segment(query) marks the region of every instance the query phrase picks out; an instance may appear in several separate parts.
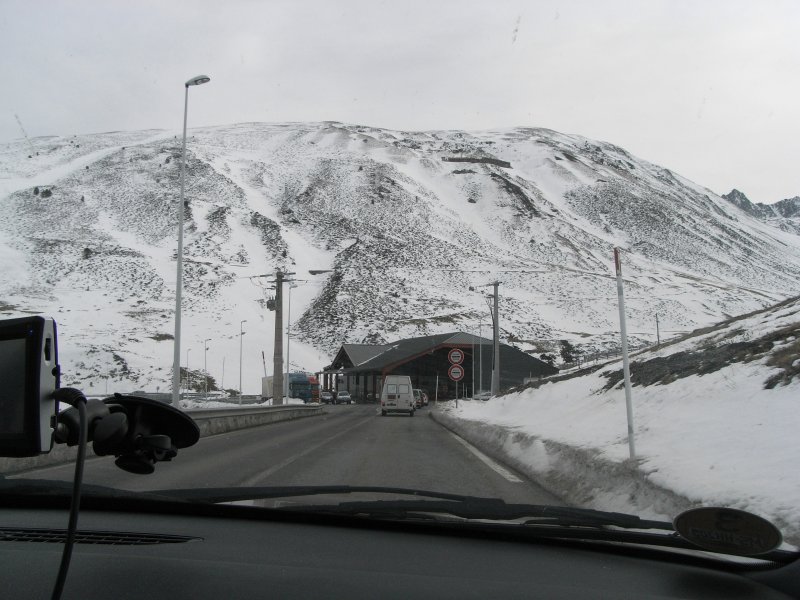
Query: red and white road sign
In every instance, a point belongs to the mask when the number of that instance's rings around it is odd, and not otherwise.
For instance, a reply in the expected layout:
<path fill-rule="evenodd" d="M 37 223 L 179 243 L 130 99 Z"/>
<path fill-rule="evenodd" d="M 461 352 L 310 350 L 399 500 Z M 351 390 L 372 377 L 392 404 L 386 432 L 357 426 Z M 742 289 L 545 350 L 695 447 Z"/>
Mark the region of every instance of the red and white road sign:
<path fill-rule="evenodd" d="M 464 369 L 461 365 L 457 364 L 452 364 L 448 370 L 448 375 L 452 381 L 459 381 L 464 378 L 465 373 Z"/>
<path fill-rule="evenodd" d="M 464 359 L 464 355 L 463 351 L 457 348 L 452 348 L 448 354 L 448 358 L 451 364 L 461 364 Z"/>

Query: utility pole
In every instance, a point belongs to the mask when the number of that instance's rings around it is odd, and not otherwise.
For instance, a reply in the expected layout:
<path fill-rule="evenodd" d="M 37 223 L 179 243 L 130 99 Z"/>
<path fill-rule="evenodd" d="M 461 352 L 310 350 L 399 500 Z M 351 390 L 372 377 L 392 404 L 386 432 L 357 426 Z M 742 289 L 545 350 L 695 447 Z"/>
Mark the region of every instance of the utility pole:
<path fill-rule="evenodd" d="M 283 405 L 283 329 L 282 306 L 282 289 L 284 277 L 284 273 L 278 268 L 275 277 L 275 309 L 276 313 L 274 337 L 273 376 L 272 388 L 273 400 L 273 405 Z"/>
<path fill-rule="evenodd" d="M 493 332 L 494 356 L 491 385 L 491 394 L 494 396 L 499 393 L 500 385 L 500 360 L 499 337 L 499 296 L 498 287 L 501 282 L 495 281 L 492 285 L 494 289 L 493 296 Z"/>
<path fill-rule="evenodd" d="M 291 289 L 297 286 L 290 283 L 288 287 L 287 306 L 287 329 L 286 368 L 286 381 L 284 382 L 287 402 L 290 394 L 290 352 L 291 318 Z"/>
<path fill-rule="evenodd" d="M 658 314 L 655 315 L 656 319 L 657 339 L 657 345 L 660 345 L 660 336 L 659 323 Z"/>
<path fill-rule="evenodd" d="M 283 365 L 283 332 L 282 299 L 283 283 L 291 283 L 295 280 L 289 278 L 296 273 L 292 272 L 282 272 L 279 268 L 275 275 L 275 309 L 276 315 L 275 328 L 273 382 L 273 404 L 283 405 L 283 391 L 284 385 L 282 369 Z"/>

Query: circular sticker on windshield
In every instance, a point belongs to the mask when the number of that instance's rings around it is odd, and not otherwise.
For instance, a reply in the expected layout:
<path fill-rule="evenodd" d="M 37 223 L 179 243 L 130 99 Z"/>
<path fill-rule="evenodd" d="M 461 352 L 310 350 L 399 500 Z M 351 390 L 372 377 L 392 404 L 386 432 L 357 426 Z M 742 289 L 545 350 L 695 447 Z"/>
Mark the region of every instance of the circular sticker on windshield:
<path fill-rule="evenodd" d="M 710 507 L 702 507 L 683 512 L 674 519 L 673 524 L 675 529 L 682 537 L 706 550 L 723 553 L 744 556 L 752 556 L 767 553 L 779 547 L 782 542 L 782 536 L 779 530 L 770 522 L 756 515 L 737 509 Z"/>

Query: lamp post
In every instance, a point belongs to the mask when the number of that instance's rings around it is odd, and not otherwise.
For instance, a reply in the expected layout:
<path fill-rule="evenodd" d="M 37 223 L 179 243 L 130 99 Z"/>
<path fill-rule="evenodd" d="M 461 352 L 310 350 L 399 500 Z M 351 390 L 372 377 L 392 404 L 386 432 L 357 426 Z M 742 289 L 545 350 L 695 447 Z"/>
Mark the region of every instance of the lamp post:
<path fill-rule="evenodd" d="M 204 339 L 204 392 L 207 398 L 208 386 L 208 382 L 207 361 L 207 350 L 208 346 L 207 342 L 211 340 L 211 338 Z"/>
<path fill-rule="evenodd" d="M 187 121 L 188 109 L 188 90 L 190 86 L 199 85 L 209 82 L 210 78 L 204 75 L 199 75 L 185 82 L 185 102 L 182 146 L 180 199 L 177 212 L 178 222 L 177 276 L 176 283 L 176 301 L 173 368 L 172 395 L 172 404 L 178 405 L 180 390 L 180 364 L 181 303 L 182 289 L 183 255 L 183 237 L 184 205 Z"/>
<path fill-rule="evenodd" d="M 239 378 L 239 405 L 243 404 L 242 403 L 242 342 L 244 331 L 243 333 L 242 327 L 243 323 L 248 321 L 244 320 L 240 320 L 240 345 Z"/>

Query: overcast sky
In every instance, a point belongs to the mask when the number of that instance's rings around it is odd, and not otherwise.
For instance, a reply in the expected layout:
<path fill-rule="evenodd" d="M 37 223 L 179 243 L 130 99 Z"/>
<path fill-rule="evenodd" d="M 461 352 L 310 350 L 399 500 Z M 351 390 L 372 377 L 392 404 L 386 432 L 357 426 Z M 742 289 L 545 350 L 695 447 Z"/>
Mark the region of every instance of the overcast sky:
<path fill-rule="evenodd" d="M 22 137 L 16 114 L 30 137 L 155 128 L 181 130 L 183 111 L 183 83 L 195 74 L 208 74 L 213 81 L 190 92 L 189 127 L 255 121 L 275 122 L 333 120 L 398 129 L 483 129 L 514 126 L 539 126 L 612 142 L 640 157 L 662 165 L 722 194 L 737 186 L 753 200 L 768 203 L 800 194 L 800 0 L 644 0 L 626 1 L 406 0 L 118 1 L 0 0 L 0 143 Z"/>

